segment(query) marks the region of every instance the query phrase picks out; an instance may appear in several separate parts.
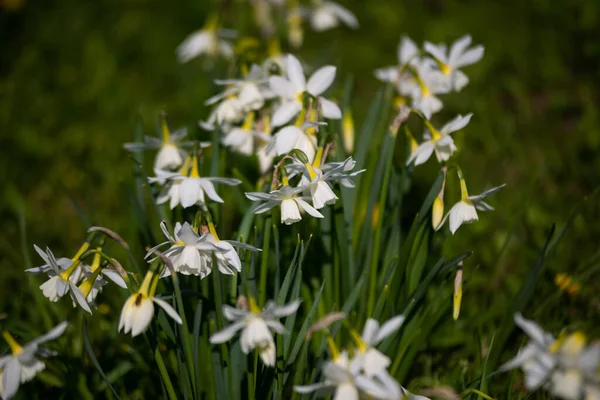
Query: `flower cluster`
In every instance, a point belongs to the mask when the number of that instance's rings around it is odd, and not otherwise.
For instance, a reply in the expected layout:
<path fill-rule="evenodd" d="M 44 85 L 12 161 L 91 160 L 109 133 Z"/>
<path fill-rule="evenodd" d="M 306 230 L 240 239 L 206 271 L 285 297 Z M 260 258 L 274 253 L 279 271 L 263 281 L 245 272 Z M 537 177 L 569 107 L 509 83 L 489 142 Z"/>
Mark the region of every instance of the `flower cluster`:
<path fill-rule="evenodd" d="M 562 335 L 556 339 L 534 322 L 525 318 L 520 314 L 516 314 L 514 318 L 517 325 L 526 333 L 530 340 L 519 352 L 516 357 L 504 364 L 500 369 L 505 371 L 515 368 L 521 368 L 525 375 L 525 385 L 528 390 L 532 391 L 542 387 L 546 389 L 553 395 L 561 399 L 576 400 L 581 398 L 590 399 L 600 399 L 600 342 L 588 343 L 584 334 L 578 331 L 567 335 Z"/>
<path fill-rule="evenodd" d="M 381 342 L 395 334 L 404 321 L 404 316 L 400 315 L 392 318 L 381 325 L 374 319 L 367 319 L 361 335 L 351 328 L 350 333 L 355 343 L 349 350 L 339 351 L 332 337 L 328 336 L 328 342 L 332 358 L 324 364 L 322 371 L 325 381 L 304 386 L 295 386 L 293 390 L 302 394 L 314 392 L 317 397 L 325 397 L 333 394 L 335 399 L 347 399 L 351 400 L 365 397 L 384 400 L 419 399 L 427 399 L 422 396 L 414 396 L 401 386 L 389 373 L 390 359 L 375 347 Z"/>
<path fill-rule="evenodd" d="M 426 41 L 422 50 L 409 38 L 403 35 L 397 53 L 399 65 L 379 69 L 375 71 L 375 75 L 379 80 L 394 85 L 398 93 L 397 104 L 408 104 L 413 108 L 422 112 L 428 119 L 443 108 L 443 102 L 436 96 L 462 90 L 469 81 L 468 76 L 460 69 L 478 62 L 483 56 L 484 52 L 483 46 L 479 45 L 469 48 L 472 40 L 468 34 L 453 43 L 449 50 L 445 44 L 434 44 Z"/>

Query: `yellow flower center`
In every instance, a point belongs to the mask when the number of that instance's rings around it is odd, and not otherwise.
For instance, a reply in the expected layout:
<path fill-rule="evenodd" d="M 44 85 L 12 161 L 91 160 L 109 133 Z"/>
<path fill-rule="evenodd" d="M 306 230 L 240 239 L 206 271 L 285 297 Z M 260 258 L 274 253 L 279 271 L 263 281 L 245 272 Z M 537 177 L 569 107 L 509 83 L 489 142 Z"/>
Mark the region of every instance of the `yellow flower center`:
<path fill-rule="evenodd" d="M 85 299 L 89 295 L 91 291 L 96 280 L 101 272 L 102 269 L 98 267 L 93 272 L 82 284 L 80 284 L 79 288 Z"/>
<path fill-rule="evenodd" d="M 254 120 L 254 112 L 249 112 L 246 117 L 242 126 L 242 129 L 246 131 L 250 131 L 252 128 L 252 127 Z"/>
<path fill-rule="evenodd" d="M 214 224 L 212 222 L 208 222 L 208 225 L 209 231 L 214 237 L 217 242 L 221 241 L 220 240 L 215 228 Z"/>
<path fill-rule="evenodd" d="M 5 340 L 8 344 L 10 348 L 13 355 L 14 356 L 18 356 L 23 350 L 23 349 L 16 341 L 8 331 L 3 331 L 3 336 Z"/>
<path fill-rule="evenodd" d="M 163 144 L 169 144 L 170 142 L 170 133 L 166 120 L 167 119 L 163 117 L 161 123 L 161 127 Z"/>
<path fill-rule="evenodd" d="M 340 354 L 335 342 L 331 336 L 332 335 L 328 335 L 327 338 L 327 342 L 331 352 L 331 357 L 333 361 L 337 360 L 340 356 Z"/>
<path fill-rule="evenodd" d="M 260 310 L 258 306 L 254 297 L 253 296 L 249 296 L 248 300 L 249 304 L 249 308 L 252 313 L 256 315 L 260 314 Z"/>
<path fill-rule="evenodd" d="M 82 262 L 79 260 L 77 260 L 73 262 L 67 269 L 60 273 L 60 277 L 64 280 L 68 280 L 70 276 L 74 271 L 80 264 Z"/>
<path fill-rule="evenodd" d="M 200 176 L 198 166 L 198 161 L 197 156 L 193 156 L 192 159 L 192 167 L 189 177 L 195 178 L 199 178 Z"/>
<path fill-rule="evenodd" d="M 367 351 L 368 347 L 359 334 L 354 329 L 350 329 L 350 333 L 358 348 L 359 352 L 363 353 Z"/>
<path fill-rule="evenodd" d="M 446 76 L 448 76 L 452 71 L 452 67 L 451 67 L 448 65 L 440 62 L 439 65 L 439 67 L 442 73 Z"/>

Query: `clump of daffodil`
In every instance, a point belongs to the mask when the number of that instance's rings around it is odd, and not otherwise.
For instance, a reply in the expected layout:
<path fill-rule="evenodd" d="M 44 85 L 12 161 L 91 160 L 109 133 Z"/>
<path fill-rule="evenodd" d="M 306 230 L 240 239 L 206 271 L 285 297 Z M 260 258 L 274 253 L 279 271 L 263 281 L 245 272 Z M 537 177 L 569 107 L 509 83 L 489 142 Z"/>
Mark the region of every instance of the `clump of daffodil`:
<path fill-rule="evenodd" d="M 122 331 L 126 334 L 130 333 L 134 337 L 144 332 L 147 328 L 154 315 L 154 304 L 156 304 L 164 310 L 166 314 L 179 324 L 182 324 L 182 319 L 174 308 L 167 302 L 155 296 L 156 288 L 160 277 L 152 267 L 147 273 L 138 291 L 131 295 L 125 303 L 121 312 L 118 331 Z"/>
<path fill-rule="evenodd" d="M 274 366 L 276 361 L 276 349 L 272 331 L 276 333 L 283 334 L 286 332 L 285 328 L 277 319 L 288 316 L 296 312 L 300 304 L 300 300 L 296 300 L 289 304 L 281 306 L 276 306 L 274 302 L 268 302 L 263 310 L 259 308 L 254 297 L 248 296 L 248 309 L 235 308 L 228 305 L 223 305 L 222 309 L 223 317 L 232 323 L 222 330 L 211 335 L 210 339 L 210 343 L 215 344 L 223 343 L 228 341 L 241 330 L 240 345 L 243 353 L 247 354 L 254 349 L 258 349 L 260 357 L 266 366 Z"/>
<path fill-rule="evenodd" d="M 485 198 L 495 193 L 505 186 L 505 184 L 492 188 L 478 195 L 472 196 L 469 195 L 467 189 L 466 182 L 463 177 L 461 169 L 457 167 L 457 171 L 460 182 L 461 194 L 461 200 L 454 205 L 446 215 L 436 229 L 437 231 L 444 225 L 445 221 L 449 218 L 450 231 L 454 234 L 461 225 L 471 223 L 478 220 L 477 210 L 484 211 L 490 211 L 495 209 L 482 200 Z"/>
<path fill-rule="evenodd" d="M 59 324 L 45 334 L 22 346 L 18 343 L 8 331 L 3 331 L 3 336 L 10 348 L 11 353 L 0 357 L 0 397 L 5 400 L 12 399 L 16 394 L 21 384 L 29 381 L 33 379 L 35 375 L 45 369 L 45 363 L 36 357 L 47 357 L 55 353 L 41 347 L 42 344 L 55 339 L 62 335 L 69 324 L 66 321 Z"/>
<path fill-rule="evenodd" d="M 532 391 L 542 387 L 558 398 L 570 400 L 584 399 L 596 399 L 600 391 L 600 342 L 588 344 L 587 340 L 584 334 L 580 332 L 562 335 L 557 340 L 533 321 L 525 319 L 519 314 L 515 314 L 515 323 L 529 336 L 530 340 L 526 346 L 520 350 L 516 357 L 504 364 L 500 369 L 504 371 L 519 367 L 525 372 L 525 385 L 527 389 Z"/>
<path fill-rule="evenodd" d="M 399 64 L 395 66 L 377 69 L 374 75 L 379 79 L 394 86 L 398 93 L 409 106 L 420 111 L 428 118 L 442 109 L 444 105 L 438 95 L 460 90 L 469 82 L 468 78 L 460 68 L 473 64 L 481 59 L 484 51 L 483 46 L 478 46 L 468 49 L 472 39 L 468 34 L 454 42 L 448 53 L 445 43 L 436 45 L 426 42 L 421 50 L 409 37 L 403 36 L 397 50 Z"/>
<path fill-rule="evenodd" d="M 424 50 L 432 55 L 442 74 L 446 80 L 449 87 L 456 91 L 460 91 L 469 81 L 468 76 L 458 69 L 478 62 L 483 57 L 484 48 L 481 44 L 468 49 L 472 39 L 470 35 L 465 35 L 454 42 L 448 51 L 445 44 L 433 44 L 429 42 L 424 42 Z"/>
<path fill-rule="evenodd" d="M 403 400 L 406 392 L 387 371 L 390 359 L 372 347 L 374 345 L 397 330 L 404 318 L 400 316 L 392 319 L 381 326 L 374 320 L 368 320 L 362 337 L 351 329 L 351 333 L 358 345 L 353 358 L 347 351 L 340 351 L 337 347 L 333 338 L 327 332 L 327 340 L 332 358 L 323 365 L 322 373 L 325 378 L 324 382 L 307 385 L 294 385 L 294 391 L 301 394 L 314 393 L 315 397 L 326 397 L 332 395 L 334 399 L 355 400 L 366 398 L 385 400 L 394 399 Z"/>
<path fill-rule="evenodd" d="M 154 168 L 160 170 L 171 170 L 179 168 L 187 156 L 186 152 L 183 148 L 187 146 L 191 146 L 193 142 L 190 141 L 186 142 L 182 140 L 187 134 L 187 129 L 183 128 L 171 133 L 166 120 L 166 116 L 164 113 L 161 115 L 160 130 L 161 139 L 155 137 L 145 136 L 143 143 L 127 143 L 122 146 L 129 151 L 136 152 L 151 149 L 159 149 L 154 162 Z"/>

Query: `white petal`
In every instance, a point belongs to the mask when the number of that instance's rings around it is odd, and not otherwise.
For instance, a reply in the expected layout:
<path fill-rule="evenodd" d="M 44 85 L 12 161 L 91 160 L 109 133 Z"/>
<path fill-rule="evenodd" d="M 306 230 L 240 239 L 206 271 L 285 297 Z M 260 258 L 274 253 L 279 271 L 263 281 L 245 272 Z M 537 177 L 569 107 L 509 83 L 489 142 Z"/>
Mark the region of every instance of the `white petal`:
<path fill-rule="evenodd" d="M 473 205 L 465 203 L 464 201 L 460 201 L 454 206 L 453 206 L 449 213 L 449 225 L 453 235 L 462 223 L 470 223 L 479 219 L 475 208 Z"/>
<path fill-rule="evenodd" d="M 131 330 L 132 338 L 142 333 L 146 330 L 150 323 L 154 314 L 154 308 L 153 303 L 149 298 L 144 298 L 139 306 L 134 307 L 132 314 L 131 326 Z"/>
<path fill-rule="evenodd" d="M 459 68 L 476 63 L 483 57 L 484 53 L 484 48 L 481 44 L 470 49 L 462 54 L 454 63 L 454 67 Z"/>
<path fill-rule="evenodd" d="M 342 112 L 337 104 L 322 97 L 319 97 L 319 103 L 321 108 L 321 112 L 324 117 L 330 119 L 342 119 Z"/>
<path fill-rule="evenodd" d="M 404 315 L 400 315 L 392 318 L 387 321 L 381 326 L 376 335 L 372 343 L 373 345 L 377 344 L 398 330 L 403 323 L 405 319 Z"/>
<path fill-rule="evenodd" d="M 464 116 L 460 115 L 457 116 L 452 120 L 443 126 L 440 131 L 443 134 L 449 134 L 459 130 L 465 127 L 469 123 L 471 118 L 473 114 L 471 113 Z"/>
<path fill-rule="evenodd" d="M 332 66 L 324 66 L 313 73 L 308 82 L 306 86 L 309 93 L 316 97 L 320 95 L 330 87 L 332 83 L 335 78 L 336 72 L 336 67 Z"/>
<path fill-rule="evenodd" d="M 297 92 L 303 92 L 306 88 L 306 83 L 304 74 L 303 69 L 301 64 L 297 58 L 291 54 L 288 54 L 286 61 L 287 71 L 288 77 L 295 88 Z"/>
<path fill-rule="evenodd" d="M 203 200 L 203 195 L 202 190 L 200 187 L 200 183 L 198 178 L 187 178 L 182 181 L 180 185 L 179 192 L 180 200 L 182 207 L 186 208 L 194 205 L 198 202 Z"/>
<path fill-rule="evenodd" d="M 300 112 L 302 108 L 302 104 L 295 100 L 283 103 L 279 106 L 275 112 L 272 118 L 272 123 L 273 127 L 284 125 Z"/>
<path fill-rule="evenodd" d="M 210 336 L 210 344 L 216 344 L 223 343 L 231 339 L 239 330 L 243 329 L 245 325 L 245 321 L 239 321 L 235 323 L 228 326 L 222 330 L 217 332 Z"/>
<path fill-rule="evenodd" d="M 152 297 L 152 301 L 154 302 L 162 308 L 168 316 L 172 318 L 176 323 L 182 324 L 182 320 L 178 313 L 177 312 L 170 304 L 165 301 L 161 299 L 156 297 Z"/>
<path fill-rule="evenodd" d="M 455 66 L 457 61 L 460 57 L 463 54 L 470 44 L 472 39 L 470 35 L 465 35 L 454 42 L 451 47 L 449 55 L 449 65 Z"/>
<path fill-rule="evenodd" d="M 269 79 L 269 85 L 271 89 L 279 96 L 284 99 L 295 99 L 297 93 L 296 89 L 292 83 L 285 79 L 279 76 L 271 76 Z"/>
<path fill-rule="evenodd" d="M 416 166 L 420 165 L 424 163 L 429 159 L 435 148 L 435 144 L 430 141 L 427 141 L 418 146 L 411 154 L 406 163 L 407 166 L 411 164 L 414 160 Z"/>
<path fill-rule="evenodd" d="M 298 205 L 293 199 L 286 199 L 281 202 L 281 222 L 287 225 L 300 221 L 302 219 L 300 213 Z"/>
<path fill-rule="evenodd" d="M 33 340 L 32 343 L 39 344 L 41 344 L 51 340 L 53 340 L 59 337 L 63 334 L 66 329 L 68 325 L 68 321 L 63 321 L 63 322 L 57 325 L 45 334 Z"/>
<path fill-rule="evenodd" d="M 372 345 L 376 334 L 379 329 L 379 323 L 375 319 L 369 318 L 365 323 L 361 336 L 362 340 L 368 345 Z"/>
<path fill-rule="evenodd" d="M 208 196 L 208 197 L 214 201 L 221 203 L 225 202 L 224 201 L 217 193 L 212 182 L 207 179 L 200 178 L 199 181 L 200 185 L 204 190 Z"/>
<path fill-rule="evenodd" d="M 114 283 L 121 287 L 126 289 L 127 285 L 125 281 L 121 275 L 117 270 L 104 268 L 103 270 L 102 268 L 102 275 L 103 275 Z"/>
<path fill-rule="evenodd" d="M 400 64 L 405 64 L 412 59 L 419 52 L 418 48 L 414 42 L 409 38 L 407 36 L 403 36 L 400 44 L 398 48 L 398 57 Z"/>
<path fill-rule="evenodd" d="M 21 365 L 17 358 L 12 358 L 7 363 L 2 374 L 2 397 L 6 400 L 13 398 L 16 394 L 20 385 L 21 379 Z"/>
<path fill-rule="evenodd" d="M 318 211 L 305 201 L 300 198 L 294 198 L 295 202 L 304 210 L 310 215 L 316 218 L 324 218 L 324 216 Z"/>
<path fill-rule="evenodd" d="M 300 300 L 296 300 L 286 305 L 280 307 L 276 307 L 273 312 L 273 315 L 277 318 L 279 318 L 290 315 L 296 312 L 299 307 L 301 303 L 301 301 Z"/>

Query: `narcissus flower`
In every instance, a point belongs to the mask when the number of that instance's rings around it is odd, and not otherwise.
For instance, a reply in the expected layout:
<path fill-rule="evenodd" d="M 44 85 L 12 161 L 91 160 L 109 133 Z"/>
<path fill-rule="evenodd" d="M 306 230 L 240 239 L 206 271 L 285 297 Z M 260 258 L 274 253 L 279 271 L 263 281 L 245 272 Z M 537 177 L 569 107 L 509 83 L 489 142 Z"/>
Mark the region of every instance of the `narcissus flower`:
<path fill-rule="evenodd" d="M 36 250 L 46 263 L 45 272 L 50 278 L 39 287 L 43 293 L 51 302 L 56 302 L 62 297 L 69 293 L 73 301 L 74 306 L 78 305 L 86 311 L 90 313 L 92 312 L 83 294 L 77 286 L 81 271 L 81 261 L 76 256 L 69 264 L 66 268 L 61 267 L 50 249 L 48 247 L 45 253 L 35 245 Z M 67 266 L 63 258 L 60 264 Z M 72 278 L 72 274 L 77 274 L 77 278 Z"/>
<path fill-rule="evenodd" d="M 302 219 L 300 212 L 301 209 L 305 211 L 310 215 L 316 218 L 325 218 L 322 214 L 304 200 L 299 194 L 307 189 L 307 186 L 300 186 L 294 189 L 284 182 L 284 184 L 280 189 L 269 192 L 271 193 L 255 192 L 249 192 L 245 193 L 246 197 L 253 201 L 265 201 L 255 206 L 252 211 L 256 214 L 261 214 L 277 206 L 281 206 L 281 223 L 289 225 L 299 221 Z"/>
<path fill-rule="evenodd" d="M 340 22 L 354 29 L 358 28 L 358 21 L 355 15 L 347 9 L 336 2 L 328 1 L 315 1 L 310 11 L 310 20 L 312 28 L 316 31 L 324 31 L 338 26 Z"/>
<path fill-rule="evenodd" d="M 221 85 L 227 85 L 227 89 L 223 92 L 206 100 L 205 105 L 211 105 L 221 101 L 227 98 L 235 98 L 237 102 L 237 108 L 241 108 L 243 112 L 260 109 L 264 104 L 265 99 L 273 98 L 275 94 L 268 88 L 268 77 L 260 66 L 253 64 L 249 72 L 241 79 L 216 80 L 215 83 Z"/>
<path fill-rule="evenodd" d="M 213 334 L 210 338 L 210 343 L 215 344 L 223 343 L 229 340 L 241 330 L 240 345 L 243 353 L 247 354 L 252 350 L 257 348 L 263 362 L 266 366 L 274 366 L 276 361 L 276 349 L 274 339 L 271 331 L 281 334 L 285 333 L 285 329 L 278 319 L 292 314 L 296 312 L 300 304 L 299 300 L 280 307 L 271 302 L 267 303 L 265 308 L 261 311 L 258 307 L 254 298 L 249 296 L 249 310 L 245 310 L 224 305 L 222 309 L 223 315 L 227 321 L 234 322 L 222 330 Z"/>
<path fill-rule="evenodd" d="M 282 99 L 282 103 L 276 110 L 272 118 L 272 122 L 273 126 L 280 126 L 288 122 L 302 110 L 303 106 L 303 97 L 305 92 L 314 97 L 319 99 L 320 108 L 322 115 L 326 118 L 337 119 L 341 119 L 341 111 L 337 105 L 319 96 L 327 90 L 335 78 L 336 70 L 335 66 L 324 66 L 313 73 L 307 82 L 304 75 L 304 72 L 299 60 L 293 55 L 289 54 L 286 59 L 287 75 L 287 79 L 280 76 L 271 76 L 269 80 L 270 88 Z"/>
<path fill-rule="evenodd" d="M 170 174 L 162 172 L 159 176 L 157 172 L 157 177 L 149 178 L 149 182 L 169 182 L 169 185 L 165 187 L 157 199 L 157 203 L 161 204 L 170 200 L 170 208 L 172 209 L 179 203 L 185 208 L 198 204 L 205 203 L 205 195 L 214 201 L 223 203 L 223 199 L 216 192 L 213 182 L 232 186 L 240 184 L 241 180 L 230 178 L 208 177 L 200 177 L 197 156 L 191 158 L 191 170 L 189 176 L 182 173 L 183 172 Z"/>
<path fill-rule="evenodd" d="M 230 31 L 226 31 L 218 29 L 218 25 L 215 18 L 210 18 L 203 29 L 190 34 L 176 49 L 177 56 L 179 63 L 185 63 L 198 56 L 205 54 L 214 57 L 220 55 L 225 58 L 231 58 L 234 54 L 234 47 L 228 42 L 219 36 L 232 36 Z"/>
<path fill-rule="evenodd" d="M 247 115 L 242 126 L 238 127 L 232 127 L 223 137 L 221 141 L 225 146 L 229 147 L 233 150 L 249 156 L 255 154 L 255 148 L 263 144 L 262 148 L 271 140 L 270 136 L 255 129 L 254 124 L 254 112 L 247 113 Z"/>
<path fill-rule="evenodd" d="M 401 399 L 401 393 L 394 387 L 384 384 L 379 377 L 374 377 L 370 378 L 361 374 L 359 369 L 353 365 L 346 351 L 333 355 L 332 360 L 326 362 L 323 368 L 324 382 L 308 385 L 298 385 L 294 386 L 294 391 L 301 394 L 314 393 L 316 397 L 323 397 L 332 396 L 336 400 L 358 400 L 364 396 L 368 398 L 385 400 L 392 399 Z"/>
<path fill-rule="evenodd" d="M 483 56 L 484 52 L 484 48 L 481 44 L 468 49 L 471 43 L 471 39 L 470 35 L 465 35 L 454 42 L 448 52 L 445 44 L 433 44 L 429 42 L 424 42 L 424 49 L 434 57 L 443 75 L 447 80 L 453 90 L 460 91 L 469 81 L 467 76 L 458 69 L 478 62 Z"/>
<path fill-rule="evenodd" d="M 352 360 L 353 367 L 363 371 L 364 375 L 370 378 L 385 372 L 390 364 L 390 359 L 385 355 L 375 348 L 375 346 L 396 332 L 400 327 L 404 321 L 405 317 L 400 315 L 390 319 L 380 326 L 377 320 L 370 318 L 366 321 L 362 334 L 359 338 L 355 332 L 352 332 L 354 338 L 357 343 L 358 349 L 355 356 Z"/>
<path fill-rule="evenodd" d="M 146 275 L 138 291 L 129 297 L 123 307 L 120 318 L 118 330 L 127 334 L 131 332 L 132 338 L 142 333 L 147 329 L 154 314 L 154 302 L 163 309 L 167 315 L 180 324 L 182 323 L 181 318 L 177 312 L 170 304 L 163 300 L 154 296 L 159 276 L 153 271 L 149 270 Z"/>
<path fill-rule="evenodd" d="M 187 134 L 187 129 L 183 128 L 171 133 L 164 116 L 161 121 L 161 139 L 155 137 L 145 136 L 143 143 L 127 143 L 123 145 L 124 149 L 134 152 L 152 149 L 159 149 L 154 164 L 154 168 L 160 170 L 167 169 L 171 170 L 180 167 L 187 156 L 187 154 L 182 147 L 191 146 L 193 142 L 186 142 L 182 140 Z"/>
<path fill-rule="evenodd" d="M 533 321 L 523 318 L 518 312 L 515 316 L 515 323 L 529 336 L 530 340 L 526 346 L 516 356 L 501 367 L 502 372 L 519 367 L 525 372 L 525 385 L 528 390 L 535 390 L 542 386 L 547 389 L 554 395 L 563 399 L 574 400 L 582 398 L 593 400 L 600 390 L 600 376 L 598 376 L 598 368 L 600 364 L 600 341 L 586 347 L 586 337 L 580 332 L 575 332 L 569 335 L 563 335 L 557 340 Z"/>
<path fill-rule="evenodd" d="M 356 163 L 351 156 L 342 162 L 328 163 L 321 164 L 324 150 L 322 146 L 318 148 L 314 163 L 308 164 L 295 163 L 287 166 L 286 168 L 290 173 L 290 177 L 299 173 L 303 174 L 299 186 L 307 186 L 308 190 L 306 191 L 310 196 L 314 207 L 318 210 L 330 204 L 334 204 L 338 198 L 333 191 L 329 182 L 338 181 L 343 185 L 347 187 L 355 187 L 351 178 L 365 171 L 364 169 L 359 171 L 351 172 Z"/>
<path fill-rule="evenodd" d="M 317 138 L 310 130 L 316 125 L 312 123 L 306 123 L 301 126 L 287 126 L 279 130 L 271 139 L 265 150 L 267 154 L 279 156 L 289 153 L 291 150 L 296 149 L 303 151 L 309 159 L 313 159 L 316 153 L 317 142 Z"/>
<path fill-rule="evenodd" d="M 411 154 L 405 165 L 410 165 L 414 160 L 415 166 L 425 163 L 435 151 L 438 162 L 447 161 L 457 149 L 450 134 L 451 134 L 465 127 L 471 121 L 472 113 L 465 116 L 459 115 L 442 127 L 438 132 L 428 120 L 424 120 L 429 130 L 425 134 L 431 137 L 419 145 Z"/>
<path fill-rule="evenodd" d="M 44 343 L 57 338 L 63 334 L 69 324 L 66 321 L 59 324 L 45 334 L 22 346 L 18 344 L 8 331 L 4 331 L 3 335 L 11 350 L 11 354 L 0 357 L 0 397 L 5 400 L 12 399 L 16 394 L 21 383 L 27 382 L 34 378 L 36 374 L 45 369 L 45 363 L 36 357 L 46 357 L 55 354 L 39 346 Z"/>
<path fill-rule="evenodd" d="M 483 201 L 484 198 L 494 194 L 506 185 L 505 184 L 492 188 L 478 195 L 473 196 L 469 196 L 467 190 L 466 183 L 459 173 L 461 189 L 461 200 L 453 206 L 435 230 L 439 230 L 444 224 L 446 219 L 450 219 L 449 223 L 452 234 L 454 234 L 461 225 L 471 223 L 478 220 L 477 210 L 484 211 L 490 211 L 495 209 Z"/>
<path fill-rule="evenodd" d="M 419 50 L 415 43 L 408 36 L 402 36 L 401 40 L 397 48 L 397 58 L 400 65 L 382 68 L 375 70 L 375 77 L 384 82 L 398 85 L 398 91 L 405 95 L 409 95 L 418 84 L 406 66 L 410 66 L 416 68 L 421 62 L 419 55 Z"/>
<path fill-rule="evenodd" d="M 182 225 L 178 222 L 175 227 L 173 236 L 170 235 L 164 222 L 160 224 L 163 234 L 167 237 L 167 242 L 162 243 L 149 250 L 145 258 L 151 257 L 156 249 L 166 244 L 171 244 L 171 247 L 162 253 L 171 261 L 174 270 L 185 275 L 195 275 L 203 278 L 210 274 L 212 266 L 212 251 L 220 251 L 214 244 L 208 241 L 206 235 L 201 236 L 186 222 Z M 169 275 L 168 269 L 164 270 L 163 277 Z"/>

